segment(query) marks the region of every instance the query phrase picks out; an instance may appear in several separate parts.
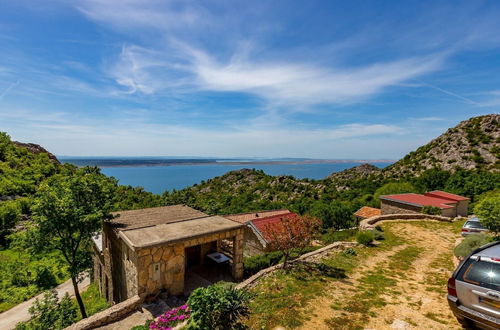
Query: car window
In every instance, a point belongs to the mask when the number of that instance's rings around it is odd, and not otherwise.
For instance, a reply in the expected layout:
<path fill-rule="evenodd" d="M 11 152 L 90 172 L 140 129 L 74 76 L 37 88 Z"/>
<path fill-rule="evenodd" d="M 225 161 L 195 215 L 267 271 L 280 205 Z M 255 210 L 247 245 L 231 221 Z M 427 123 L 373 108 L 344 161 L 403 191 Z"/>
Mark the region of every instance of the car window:
<path fill-rule="evenodd" d="M 468 228 L 483 229 L 485 228 L 481 225 L 481 223 L 477 221 L 469 221 L 467 222 L 466 223 L 464 227 Z"/>
<path fill-rule="evenodd" d="M 462 268 L 458 277 L 459 280 L 487 288 L 495 290 L 500 291 L 500 263 L 489 262 L 485 261 L 469 260 Z"/>

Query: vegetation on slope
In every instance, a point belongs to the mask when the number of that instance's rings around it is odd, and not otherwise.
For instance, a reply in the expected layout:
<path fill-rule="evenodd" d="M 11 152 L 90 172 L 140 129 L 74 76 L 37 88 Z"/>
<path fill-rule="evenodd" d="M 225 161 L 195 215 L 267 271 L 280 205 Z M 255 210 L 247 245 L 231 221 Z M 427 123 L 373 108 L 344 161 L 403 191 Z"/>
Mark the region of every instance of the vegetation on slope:
<path fill-rule="evenodd" d="M 411 152 L 402 159 L 389 167 L 385 171 L 386 175 L 397 176 L 415 175 L 432 168 L 438 168 L 450 171 L 453 171 L 458 168 L 471 170 L 474 169 L 500 170 L 500 114 L 492 114 L 472 118 L 461 122 L 456 127 L 448 129 L 445 133 L 415 151 Z"/>

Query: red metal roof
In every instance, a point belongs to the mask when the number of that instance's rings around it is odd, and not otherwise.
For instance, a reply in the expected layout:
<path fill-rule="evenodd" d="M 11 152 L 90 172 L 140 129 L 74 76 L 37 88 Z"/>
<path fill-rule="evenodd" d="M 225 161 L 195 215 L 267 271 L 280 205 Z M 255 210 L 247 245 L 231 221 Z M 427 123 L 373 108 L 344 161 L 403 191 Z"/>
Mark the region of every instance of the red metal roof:
<path fill-rule="evenodd" d="M 429 196 L 434 197 L 448 199 L 454 201 L 462 201 L 469 200 L 469 198 L 454 194 L 437 190 L 439 191 L 435 191 L 424 193 L 425 196 Z"/>
<path fill-rule="evenodd" d="M 256 219 L 250 221 L 254 228 L 259 231 L 263 238 L 268 242 L 272 240 L 267 229 L 270 227 L 278 226 L 282 226 L 281 218 L 295 217 L 297 214 L 290 212 L 286 214 L 275 215 L 267 217 Z"/>
<path fill-rule="evenodd" d="M 418 206 L 434 206 L 443 209 L 453 208 L 457 201 L 455 201 L 448 199 L 429 196 L 411 193 L 405 193 L 407 194 L 388 195 L 380 196 L 381 199 L 385 199 L 390 200 L 401 202 Z"/>
<path fill-rule="evenodd" d="M 272 210 L 264 211 L 252 212 L 236 214 L 224 215 L 225 218 L 242 223 L 246 223 L 252 220 L 259 219 L 267 217 L 269 217 L 277 215 L 281 215 L 290 213 L 290 211 L 286 209 L 283 209 L 279 210 Z"/>

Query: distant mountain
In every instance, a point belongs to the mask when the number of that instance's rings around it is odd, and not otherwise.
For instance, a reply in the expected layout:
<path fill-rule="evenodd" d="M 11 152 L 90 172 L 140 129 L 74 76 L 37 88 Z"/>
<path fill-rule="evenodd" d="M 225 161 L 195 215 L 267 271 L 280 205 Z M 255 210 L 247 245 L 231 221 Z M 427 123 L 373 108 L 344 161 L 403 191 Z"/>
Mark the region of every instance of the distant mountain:
<path fill-rule="evenodd" d="M 427 144 L 408 154 L 403 158 L 397 162 L 391 165 L 384 170 L 385 175 L 396 177 L 411 175 L 416 175 L 428 169 L 435 168 L 452 171 L 459 169 L 483 169 L 491 171 L 500 171 L 500 114 L 491 114 L 483 116 L 474 117 L 459 123 L 456 127 L 448 129 L 445 133 L 436 138 Z"/>

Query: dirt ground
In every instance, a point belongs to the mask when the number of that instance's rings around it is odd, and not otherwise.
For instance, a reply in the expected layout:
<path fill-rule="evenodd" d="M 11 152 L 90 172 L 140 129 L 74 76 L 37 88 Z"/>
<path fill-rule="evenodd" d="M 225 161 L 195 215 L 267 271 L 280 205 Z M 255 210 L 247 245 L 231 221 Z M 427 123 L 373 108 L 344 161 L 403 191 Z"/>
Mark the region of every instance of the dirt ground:
<path fill-rule="evenodd" d="M 446 280 L 453 269 L 452 252 L 458 234 L 454 233 L 451 225 L 433 223 L 423 224 L 407 222 L 389 222 L 383 225 L 388 226 L 393 233 L 404 239 L 405 243 L 369 256 L 349 277 L 326 288 L 328 294 L 313 301 L 309 304 L 308 309 L 314 311 L 311 319 L 305 322 L 301 329 L 321 329 L 342 328 L 349 329 L 353 328 L 380 329 L 461 329 L 448 307 L 446 299 Z M 355 299 L 355 295 L 364 284 L 362 279 L 378 269 L 386 267 L 394 255 L 405 250 L 412 249 L 419 252 L 417 257 L 411 260 L 409 267 L 405 267 L 387 275 L 394 284 L 388 291 L 380 296 L 385 303 L 370 308 L 369 316 L 354 312 L 346 312 L 345 307 Z M 334 326 L 328 320 L 343 318 L 349 321 L 343 325 L 336 322 Z"/>

